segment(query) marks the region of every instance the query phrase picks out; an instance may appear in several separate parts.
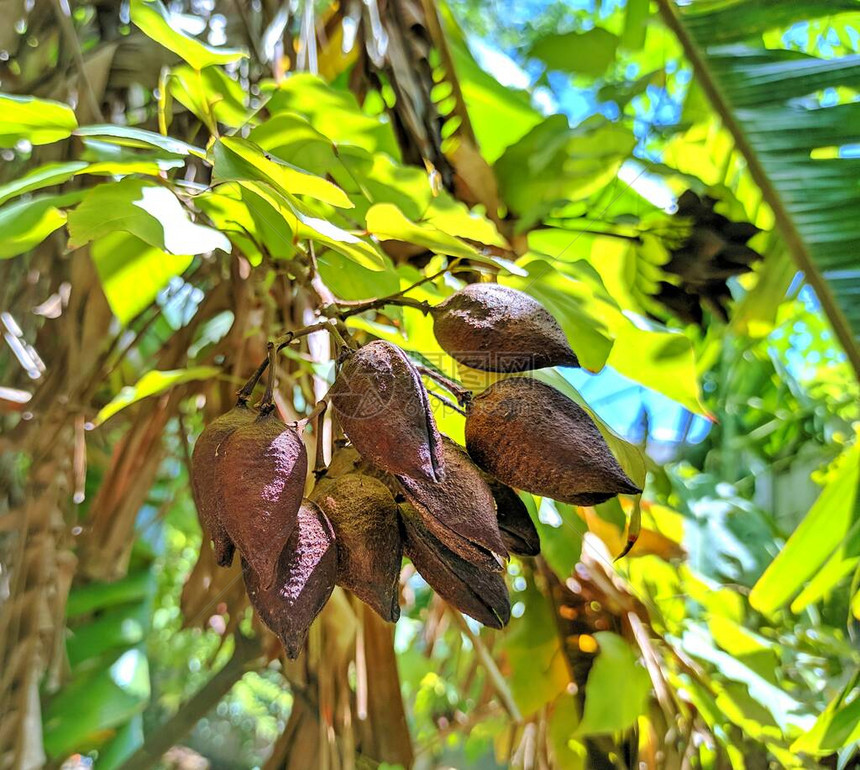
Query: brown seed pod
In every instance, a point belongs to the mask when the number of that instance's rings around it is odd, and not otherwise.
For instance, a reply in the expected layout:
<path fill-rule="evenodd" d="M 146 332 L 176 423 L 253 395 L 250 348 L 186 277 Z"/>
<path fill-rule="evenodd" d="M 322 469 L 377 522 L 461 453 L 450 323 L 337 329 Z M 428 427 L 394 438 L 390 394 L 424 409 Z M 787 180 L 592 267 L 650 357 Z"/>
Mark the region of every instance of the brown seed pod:
<path fill-rule="evenodd" d="M 489 474 L 482 471 L 483 476 L 489 487 L 495 500 L 498 524 L 503 542 L 511 553 L 522 556 L 537 556 L 540 552 L 540 542 L 538 533 L 525 505 L 515 490 L 502 483 Z"/>
<path fill-rule="evenodd" d="M 337 584 L 352 592 L 373 609 L 386 621 L 395 622 L 399 617 L 399 579 L 402 555 L 402 540 L 398 523 L 397 506 L 391 493 L 385 485 L 377 479 L 357 473 L 349 473 L 316 488 L 312 498 L 327 516 L 335 532 L 338 558 Z"/>
<path fill-rule="evenodd" d="M 337 573 L 337 555 L 334 532 L 330 523 L 317 505 L 304 499 L 297 514 L 297 525 L 278 559 L 275 584 L 268 588 L 262 585 L 257 571 L 243 558 L 243 576 L 250 601 L 262 620 L 281 640 L 290 659 L 296 658 L 301 650 L 312 622 L 323 608 L 334 589 Z"/>
<path fill-rule="evenodd" d="M 429 403 L 427 392 L 416 369 L 400 349 L 388 342 L 376 340 L 355 351 L 344 364 L 330 392 L 331 401 L 342 428 L 361 455 L 380 468 L 390 472 L 435 480 L 442 476 L 443 466 L 439 435 Z"/>
<path fill-rule="evenodd" d="M 217 489 L 224 499 L 222 524 L 243 557 L 260 576 L 262 585 L 267 588 L 272 586 L 279 558 L 296 525 L 298 509 L 301 504 L 307 470 L 307 454 L 301 438 L 296 431 L 286 426 L 274 412 L 270 411 L 234 431 L 221 446 L 221 457 L 217 467 L 218 481 Z"/>
<path fill-rule="evenodd" d="M 224 503 L 216 478 L 216 468 L 220 455 L 220 449 L 224 441 L 237 429 L 253 422 L 258 413 L 242 403 L 218 417 L 203 430 L 196 443 L 191 458 L 191 477 L 193 498 L 205 533 L 212 540 L 217 563 L 222 567 L 229 566 L 232 562 L 235 548 L 222 524 Z"/>
<path fill-rule="evenodd" d="M 511 609 L 507 589 L 502 575 L 494 571 L 483 569 L 463 559 L 444 545 L 424 524 L 420 515 L 410 505 L 401 505 L 400 510 L 404 536 L 404 550 L 419 573 L 440 596 L 459 610 L 487 626 L 500 629 L 509 622 Z"/>
<path fill-rule="evenodd" d="M 579 362 L 558 322 L 542 305 L 529 295 L 515 289 L 492 283 L 478 283 L 467 285 L 431 310 L 434 321 L 434 333 L 441 347 L 460 363 L 479 370 L 499 372 L 518 372 L 554 366 L 579 366 Z"/>
<path fill-rule="evenodd" d="M 469 454 L 479 466 L 506 484 L 563 502 L 577 503 L 585 494 L 591 498 L 602 496 L 611 497 L 619 493 L 633 494 L 641 491 L 627 476 L 618 463 L 596 425 L 584 409 L 554 388 L 534 379 L 517 377 L 499 380 L 473 399 L 466 420 L 466 443 Z"/>
<path fill-rule="evenodd" d="M 499 570 L 501 566 L 494 553 L 504 558 L 508 554 L 499 531 L 492 492 L 479 471 L 463 449 L 447 437 L 442 436 L 442 445 L 446 471 L 444 479 L 434 482 L 402 475 L 397 476 L 406 497 L 418 512 L 425 526 L 451 550 L 463 558 L 485 568 Z"/>

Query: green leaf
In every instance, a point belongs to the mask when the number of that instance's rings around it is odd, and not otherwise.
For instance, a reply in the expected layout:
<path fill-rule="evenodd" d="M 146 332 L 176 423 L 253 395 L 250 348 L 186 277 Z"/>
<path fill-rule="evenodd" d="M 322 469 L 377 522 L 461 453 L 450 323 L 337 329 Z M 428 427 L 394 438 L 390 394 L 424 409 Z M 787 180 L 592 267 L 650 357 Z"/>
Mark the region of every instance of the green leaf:
<path fill-rule="evenodd" d="M 493 163 L 504 153 L 505 149 L 518 141 L 543 119 L 542 114 L 532 107 L 529 96 L 526 92 L 507 88 L 480 67 L 468 50 L 464 40 L 459 41 L 452 38 L 449 42 L 456 72 L 470 119 L 483 155 L 489 163 Z"/>
<path fill-rule="evenodd" d="M 180 275 L 189 267 L 193 259 L 191 255 L 175 255 L 151 245 L 137 237 L 124 232 L 111 232 L 92 243 L 91 254 L 111 310 L 121 323 L 125 325 L 151 304 L 161 290 L 165 288 L 173 277 Z"/>
<path fill-rule="evenodd" d="M 122 654 L 107 668 L 96 669 L 91 675 L 79 677 L 62 689 L 50 702 L 44 713 L 44 741 L 46 753 L 53 758 L 61 758 L 77 750 L 84 752 L 98 746 L 113 727 L 118 727 L 143 710 L 149 701 L 150 691 L 148 662 L 143 650 L 131 649 Z"/>
<path fill-rule="evenodd" d="M 201 70 L 208 66 L 231 63 L 248 56 L 241 49 L 218 48 L 207 45 L 179 31 L 177 22 L 159 0 L 131 0 L 130 12 L 132 22 L 145 34 L 167 49 L 175 53 L 197 70 Z"/>
<path fill-rule="evenodd" d="M 158 149 L 177 156 L 185 156 L 192 155 L 202 159 L 206 159 L 206 152 L 202 149 L 177 139 L 135 127 L 109 124 L 103 125 L 91 125 L 75 129 L 75 135 L 85 139 L 90 138 L 95 139 L 125 147 L 143 149 Z"/>
<path fill-rule="evenodd" d="M 575 696 L 565 693 L 557 698 L 552 707 L 549 723 L 549 735 L 555 761 L 554 766 L 558 770 L 587 770 L 586 766 L 587 752 L 584 745 L 572 738 L 580 720 L 579 709 Z"/>
<path fill-rule="evenodd" d="M 790 747 L 793 752 L 816 755 L 830 754 L 860 740 L 860 699 L 855 692 L 853 700 L 847 701 L 852 695 L 849 688 L 856 683 L 856 679 L 831 702 L 817 720 L 811 729 L 795 741 Z"/>
<path fill-rule="evenodd" d="M 98 657 L 109 650 L 131 646 L 142 642 L 152 611 L 146 603 L 141 603 L 107 612 L 94 619 L 68 631 L 66 648 L 70 666 L 74 669 L 81 663 L 87 660 Z"/>
<path fill-rule="evenodd" d="M 314 216 L 303 209 L 299 201 L 285 196 L 266 183 L 246 181 L 239 181 L 240 186 L 244 189 L 243 198 L 256 218 L 266 221 L 273 233 L 278 227 L 285 228 L 293 235 L 290 243 L 283 243 L 280 256 L 287 256 L 295 250 L 294 243 L 302 239 L 311 239 L 337 251 L 361 265 L 373 270 L 384 270 L 391 263 L 376 247 L 325 219 Z"/>
<path fill-rule="evenodd" d="M 155 370 L 148 372 L 141 377 L 135 385 L 125 387 L 105 406 L 99 412 L 95 421 L 96 426 L 102 423 L 123 409 L 147 397 L 160 394 L 174 387 L 192 381 L 209 379 L 221 375 L 221 370 L 215 367 L 199 366 L 186 369 L 162 371 Z"/>
<path fill-rule="evenodd" d="M 140 159 L 120 159 L 113 161 L 101 161 L 93 163 L 85 161 L 72 161 L 61 163 L 52 163 L 37 167 L 4 185 L 0 185 L 0 205 L 10 199 L 31 191 L 62 184 L 73 177 L 85 174 L 107 176 L 120 176 L 134 174 L 144 174 L 156 177 L 163 170 L 176 167 L 177 161 L 169 161 L 154 159 L 138 158 Z"/>
<path fill-rule="evenodd" d="M 304 195 L 341 208 L 353 208 L 353 203 L 342 189 L 323 178 L 283 161 L 278 161 L 248 140 L 234 137 L 223 137 L 216 142 L 213 150 L 215 175 L 219 180 L 254 181 L 269 184 L 285 196 Z"/>
<path fill-rule="evenodd" d="M 617 49 L 619 42 L 618 37 L 599 26 L 583 32 L 552 33 L 537 40 L 529 50 L 529 54 L 542 60 L 550 69 L 579 74 L 584 74 L 595 78 L 601 76 L 615 59 Z"/>
<path fill-rule="evenodd" d="M 217 248 L 229 252 L 231 247 L 227 238 L 216 230 L 192 222 L 176 195 L 165 187 L 141 179 L 124 179 L 117 182 L 102 184 L 91 190 L 81 204 L 69 214 L 70 246 L 76 247 L 120 230 L 136 236 L 151 245 L 175 255 L 193 255 L 211 251 Z"/>
<path fill-rule="evenodd" d="M 789 602 L 821 568 L 846 539 L 860 516 L 860 440 L 841 454 L 828 473 L 828 481 L 815 503 L 782 549 L 752 589 L 749 603 L 763 614 L 771 614 Z"/>
<path fill-rule="evenodd" d="M 582 201 L 603 190 L 615 177 L 621 164 L 635 147 L 636 140 L 630 129 L 595 115 L 573 130 L 565 115 L 552 115 L 507 149 L 494 165 L 502 198 L 519 218 L 518 229 L 525 230 L 544 218 L 557 208 L 575 201 Z"/>
<path fill-rule="evenodd" d="M 637 656 L 631 646 L 621 637 L 611 632 L 604 631 L 594 634 L 600 649 L 588 676 L 585 693 L 585 704 L 582 719 L 575 732 L 575 736 L 599 735 L 625 730 L 631 727 L 639 716 L 645 713 L 651 686 L 650 679 L 645 669 L 637 663 Z"/>
<path fill-rule="evenodd" d="M 201 71 L 186 65 L 181 65 L 172 70 L 169 77 L 169 90 L 173 97 L 188 109 L 206 125 L 212 133 L 217 133 L 217 123 L 233 128 L 243 126 L 248 118 L 249 110 L 246 104 L 246 95 L 238 81 L 230 77 L 222 68 L 213 66 L 207 67 Z"/>
<path fill-rule="evenodd" d="M 507 678 L 513 697 L 524 717 L 530 716 L 555 699 L 566 689 L 569 683 L 569 675 L 560 644 L 551 603 L 537 588 L 533 581 L 528 580 L 525 591 L 516 593 L 514 599 L 524 604 L 522 616 L 512 620 L 502 645 L 510 672 Z"/>
<path fill-rule="evenodd" d="M 52 163 L 40 166 L 25 173 L 5 184 L 0 186 L 0 205 L 8 200 L 24 193 L 50 186 L 62 184 L 76 174 L 90 165 L 84 161 L 71 161 L 63 163 Z"/>
<path fill-rule="evenodd" d="M 650 0 L 628 0 L 625 12 L 624 28 L 621 38 L 621 45 L 630 50 L 640 50 L 645 43 L 647 31 L 647 24 L 650 14 Z"/>
<path fill-rule="evenodd" d="M 391 265 L 383 271 L 369 269 L 334 251 L 327 250 L 317 256 L 317 267 L 326 286 L 340 299 L 350 301 L 369 299 L 393 294 L 400 290 L 400 280 L 398 274 Z"/>
<path fill-rule="evenodd" d="M 67 218 L 66 213 L 57 207 L 58 200 L 57 196 L 43 196 L 13 203 L 0 208 L 0 259 L 10 258 L 25 253 L 39 244 L 52 233 L 64 225 Z"/>
<path fill-rule="evenodd" d="M 305 117 L 296 113 L 282 112 L 275 115 L 251 130 L 247 138 L 264 150 L 287 162 L 292 163 L 320 175 L 327 175 L 340 163 L 335 145 L 332 140 L 315 129 Z"/>
<path fill-rule="evenodd" d="M 685 334 L 641 327 L 647 323 L 642 320 L 639 326 L 631 322 L 620 324 L 613 329 L 615 341 L 607 364 L 627 377 L 671 398 L 692 412 L 705 415 L 707 411 L 702 403 L 697 368 L 691 340 Z"/>
<path fill-rule="evenodd" d="M 298 113 L 308 119 L 313 128 L 336 144 L 349 144 L 358 146 L 370 152 L 381 151 L 399 159 L 400 153 L 391 125 L 363 113 L 351 91 L 334 88 L 316 76 L 304 73 L 296 73 L 284 79 L 278 87 L 272 90 L 267 108 L 272 117 L 284 113 Z"/>
<path fill-rule="evenodd" d="M 48 144 L 67 138 L 77 126 L 77 121 L 73 111 L 68 105 L 54 101 L 40 99 L 30 96 L 14 96 L 7 94 L 0 94 L 0 147 L 5 148 L 13 147 L 18 141 L 25 140 L 34 145 Z"/>
<path fill-rule="evenodd" d="M 481 256 L 474 248 L 462 241 L 441 231 L 430 225 L 412 222 L 403 215 L 399 208 L 392 204 L 385 203 L 374 205 L 367 211 L 367 230 L 382 241 L 397 240 L 422 246 L 436 253 L 475 260 Z"/>
<path fill-rule="evenodd" d="M 132 602 L 140 602 L 152 591 L 155 574 L 148 570 L 141 570 L 132 573 L 117 581 L 108 583 L 100 582 L 95 582 L 71 589 L 66 606 L 66 614 L 68 618 L 74 618 L 84 614 L 113 607 Z"/>
<path fill-rule="evenodd" d="M 804 271 L 856 373 L 860 376 L 860 271 L 857 267 L 857 244 L 860 240 L 860 218 L 853 215 L 860 206 L 860 187 L 857 182 L 860 159 L 839 153 L 839 148 L 855 143 L 860 129 L 860 102 L 837 100 L 835 104 L 819 103 L 815 95 L 832 88 L 860 88 L 860 55 L 820 58 L 764 45 L 754 30 L 767 30 L 804 17 L 805 9 L 815 9 L 816 14 L 829 13 L 825 8 L 856 7 L 856 3 L 812 0 L 805 2 L 751 3 L 700 13 L 688 8 L 682 12 L 670 3 L 660 4 L 663 16 L 684 47 L 688 59 L 696 63 L 696 81 L 714 84 L 708 91 L 714 109 L 729 130 L 767 204 L 772 210 L 799 269 Z M 741 11 L 745 24 L 734 11 Z"/>

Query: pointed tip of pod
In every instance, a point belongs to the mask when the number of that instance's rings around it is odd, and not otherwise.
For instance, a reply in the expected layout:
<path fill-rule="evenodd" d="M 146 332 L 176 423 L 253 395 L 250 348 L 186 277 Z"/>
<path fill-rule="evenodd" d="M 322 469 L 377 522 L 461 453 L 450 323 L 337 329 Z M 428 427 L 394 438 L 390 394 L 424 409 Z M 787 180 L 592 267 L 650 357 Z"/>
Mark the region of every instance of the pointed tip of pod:
<path fill-rule="evenodd" d="M 335 585 L 337 572 L 337 557 L 334 532 L 330 523 L 318 506 L 306 499 L 299 510 L 297 527 L 281 553 L 277 567 L 277 578 L 273 586 L 265 587 L 254 569 L 242 558 L 243 575 L 249 599 L 263 623 L 279 637 L 289 658 L 297 658 L 304 645 L 310 626 L 327 602 Z"/>
<path fill-rule="evenodd" d="M 628 477 L 611 451 L 605 439 L 587 411 L 558 390 L 540 381 L 527 377 L 512 377 L 497 381 L 475 398 L 466 418 L 466 443 L 470 455 L 477 465 L 507 485 L 560 501 L 583 505 L 602 502 L 620 493 L 637 495 L 641 490 Z"/>

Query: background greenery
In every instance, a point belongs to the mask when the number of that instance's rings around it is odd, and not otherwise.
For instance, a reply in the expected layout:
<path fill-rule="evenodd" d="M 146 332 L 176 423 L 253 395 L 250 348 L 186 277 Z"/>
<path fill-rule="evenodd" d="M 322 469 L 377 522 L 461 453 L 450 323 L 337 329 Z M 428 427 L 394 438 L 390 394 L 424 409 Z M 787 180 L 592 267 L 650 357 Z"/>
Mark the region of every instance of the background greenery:
<path fill-rule="evenodd" d="M 0 79 L 0 321 L 7 345 L 0 352 L 0 754 L 2 766 L 193 767 L 202 755 L 215 767 L 384 767 L 673 768 L 856 767 L 860 726 L 856 622 L 860 614 L 860 448 L 858 433 L 860 178 L 860 10 L 855 0 L 667 0 L 307 2 L 88 2 L 0 0 Z M 627 471 L 649 474 L 644 496 L 583 509 L 524 496 L 541 534 L 543 557 L 509 563 L 514 619 L 504 632 L 485 631 L 445 606 L 407 564 L 402 577 L 404 614 L 393 633 L 338 589 L 298 663 L 282 661 L 275 641 L 253 621 L 236 574 L 216 569 L 189 495 L 188 448 L 265 353 L 265 339 L 307 324 L 320 309 L 389 295 L 445 270 L 409 294 L 436 303 L 467 280 L 494 280 L 530 292 L 558 317 L 586 371 L 544 372 L 549 381 L 592 406 Z M 445 357 L 420 310 L 388 306 L 353 315 L 346 323 L 356 337 L 389 339 L 474 388 L 488 380 Z M 724 250 L 696 249 L 690 271 L 672 272 L 677 253 L 701 241 L 701 222 L 672 213 L 684 190 L 714 197 L 719 214 L 760 228 L 748 245 L 764 258 L 735 271 Z M 283 352 L 278 408 L 298 418 L 324 393 L 333 373 L 329 342 L 315 335 Z M 662 282 L 704 298 L 701 325 L 658 302 Z M 442 431 L 462 440 L 462 419 L 439 406 Z"/>

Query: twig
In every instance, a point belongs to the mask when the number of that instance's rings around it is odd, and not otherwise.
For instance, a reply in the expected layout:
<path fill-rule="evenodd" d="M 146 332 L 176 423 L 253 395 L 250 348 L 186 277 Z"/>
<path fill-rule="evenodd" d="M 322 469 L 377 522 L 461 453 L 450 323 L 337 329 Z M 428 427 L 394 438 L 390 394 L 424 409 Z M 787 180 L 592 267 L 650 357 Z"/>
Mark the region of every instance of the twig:
<path fill-rule="evenodd" d="M 429 389 L 427 391 L 429 395 L 435 398 L 445 406 L 464 416 L 466 415 L 466 412 L 454 403 L 437 392 Z"/>
<path fill-rule="evenodd" d="M 416 365 L 417 371 L 435 381 L 455 396 L 460 404 L 464 406 L 469 404 L 472 399 L 472 391 L 471 391 L 435 370 L 423 365 Z"/>
<path fill-rule="evenodd" d="M 450 607 L 450 614 L 454 621 L 471 642 L 488 675 L 489 679 L 501 701 L 503 706 L 514 722 L 522 722 L 522 716 L 505 679 L 481 638 L 474 633 L 461 613 Z"/>
<path fill-rule="evenodd" d="M 251 668 L 251 664 L 259 658 L 261 650 L 257 640 L 253 641 L 237 633 L 235 637 L 235 648 L 233 654 L 221 670 L 217 673 L 159 729 L 152 732 L 144 744 L 121 766 L 121 770 L 148 770 L 156 765 L 167 751 L 186 736 L 194 727 L 232 688 L 235 683 Z"/>
<path fill-rule="evenodd" d="M 267 346 L 268 354 L 268 363 L 269 369 L 266 388 L 263 398 L 260 404 L 260 410 L 261 414 L 266 414 L 274 408 L 273 400 L 275 379 L 275 357 L 277 353 L 274 343 L 269 342 Z"/>
<path fill-rule="evenodd" d="M 71 48 L 79 76 L 79 82 L 89 104 L 88 105 L 96 122 L 103 123 L 104 118 L 91 83 L 86 73 L 85 64 L 81 47 L 74 25 L 68 0 L 54 0 L 54 9 L 60 26 Z"/>
<path fill-rule="evenodd" d="M 404 295 L 424 284 L 433 281 L 447 273 L 452 272 L 456 264 L 456 259 L 450 266 L 436 273 L 426 276 L 407 287 L 393 294 L 372 300 L 354 301 L 341 301 L 337 303 L 337 307 L 329 310 L 331 314 L 344 318 L 374 309 L 378 309 L 387 305 L 398 305 L 417 308 L 426 314 L 432 310 L 432 306 L 426 301 L 413 300 L 405 297 Z M 348 308 L 341 311 L 340 308 Z"/>

